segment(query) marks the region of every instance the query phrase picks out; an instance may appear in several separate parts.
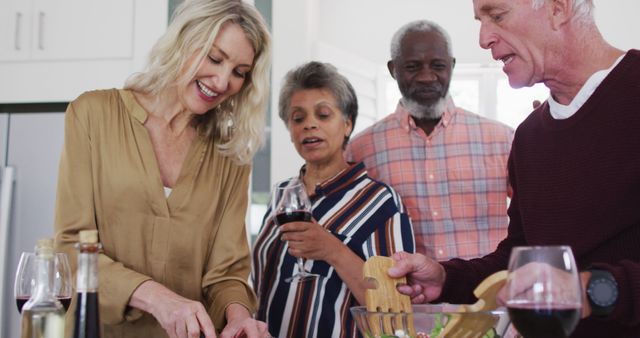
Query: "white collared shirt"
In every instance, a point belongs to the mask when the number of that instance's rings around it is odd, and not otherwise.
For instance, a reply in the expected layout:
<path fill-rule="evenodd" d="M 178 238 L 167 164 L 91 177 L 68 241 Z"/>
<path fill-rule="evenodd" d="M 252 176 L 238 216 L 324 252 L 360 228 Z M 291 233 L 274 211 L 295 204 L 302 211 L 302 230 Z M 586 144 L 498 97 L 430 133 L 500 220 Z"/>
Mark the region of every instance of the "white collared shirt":
<path fill-rule="evenodd" d="M 564 105 L 559 103 L 550 95 L 548 99 L 549 106 L 552 117 L 557 120 L 566 119 L 575 114 L 590 97 L 596 89 L 606 77 L 624 57 L 627 54 L 625 53 L 616 60 L 609 68 L 595 72 L 584 84 L 578 93 L 568 105 Z"/>

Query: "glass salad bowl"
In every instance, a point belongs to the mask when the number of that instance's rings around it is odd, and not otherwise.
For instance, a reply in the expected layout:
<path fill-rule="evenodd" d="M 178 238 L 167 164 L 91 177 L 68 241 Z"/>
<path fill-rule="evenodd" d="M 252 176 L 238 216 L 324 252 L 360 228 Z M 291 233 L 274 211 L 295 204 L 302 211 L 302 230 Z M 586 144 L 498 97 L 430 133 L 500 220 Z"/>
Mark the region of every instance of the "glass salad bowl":
<path fill-rule="evenodd" d="M 425 304 L 421 305 L 412 305 L 413 313 L 400 313 L 368 312 L 364 306 L 357 306 L 350 309 L 359 331 L 364 338 L 438 338 L 442 337 L 453 338 L 463 337 L 467 338 L 496 338 L 503 337 L 507 331 L 510 322 L 506 309 L 502 308 L 492 311 L 470 312 L 461 312 L 461 305 L 447 304 Z"/>

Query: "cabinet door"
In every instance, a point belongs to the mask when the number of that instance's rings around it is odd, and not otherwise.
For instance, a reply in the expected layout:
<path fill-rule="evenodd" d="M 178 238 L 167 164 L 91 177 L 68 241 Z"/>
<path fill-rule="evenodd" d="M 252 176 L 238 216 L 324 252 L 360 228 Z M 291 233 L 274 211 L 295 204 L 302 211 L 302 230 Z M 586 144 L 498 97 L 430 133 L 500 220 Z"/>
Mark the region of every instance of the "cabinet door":
<path fill-rule="evenodd" d="M 32 251 L 38 238 L 52 237 L 58 168 L 60 155 L 64 138 L 64 113 L 17 113 L 11 115 L 9 125 L 8 165 L 12 166 L 15 170 L 15 181 L 14 186 L 12 215 L 10 223 L 8 257 L 4 258 L 8 264 L 8 274 L 11 278 L 5 280 L 6 290 L 4 290 L 6 299 L 12 300 L 13 279 L 20 253 L 24 251 Z M 20 317 L 13 302 L 8 302 L 3 303 L 4 308 L 6 328 L 3 337 L 20 337 Z"/>
<path fill-rule="evenodd" d="M 32 17 L 31 0 L 0 0 L 0 61 L 12 61 L 30 58 Z"/>
<path fill-rule="evenodd" d="M 31 44 L 32 48 L 31 60 L 91 60 L 100 59 L 131 58 L 133 45 L 134 0 L 33 0 L 32 23 L 33 31 Z"/>

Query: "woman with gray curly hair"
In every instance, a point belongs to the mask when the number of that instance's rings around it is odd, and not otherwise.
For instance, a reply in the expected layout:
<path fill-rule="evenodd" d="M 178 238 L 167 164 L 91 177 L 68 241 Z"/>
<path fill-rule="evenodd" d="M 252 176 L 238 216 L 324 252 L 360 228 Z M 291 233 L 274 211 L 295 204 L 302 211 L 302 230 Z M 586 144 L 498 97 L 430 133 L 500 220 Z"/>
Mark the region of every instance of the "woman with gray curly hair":
<path fill-rule="evenodd" d="M 147 69 L 129 78 L 124 88 L 86 92 L 70 103 L 66 113 L 65 143 L 60 166 L 55 227 L 57 248 L 71 255 L 71 262 L 76 262 L 74 246 L 82 229 L 97 229 L 104 249 L 99 256 L 101 326 L 105 337 L 216 337 L 216 330 L 223 336 L 267 337 L 266 324 L 252 319 L 256 299 L 247 282 L 250 269 L 250 256 L 244 224 L 251 159 L 262 141 L 264 114 L 267 100 L 271 42 L 264 20 L 253 6 L 238 0 L 189 0 L 179 5 L 166 32 L 153 47 Z"/>
<path fill-rule="evenodd" d="M 270 332 L 279 337 L 358 337 L 357 330 L 349 312 L 351 306 L 364 303 L 364 282 L 362 278 L 363 263 L 369 257 L 376 255 L 390 255 L 398 251 L 413 252 L 415 244 L 411 223 L 399 196 L 390 187 L 370 179 L 362 163 L 346 163 L 343 152 L 356 121 L 358 107 L 356 95 L 349 81 L 328 63 L 309 62 L 289 72 L 286 76 L 280 93 L 279 114 L 290 134 L 291 140 L 298 153 L 306 161 L 297 178 L 293 177 L 276 184 L 281 187 L 301 181 L 312 203 L 312 220 L 307 222 L 292 222 L 281 225 L 277 224 L 270 208 L 265 215 L 262 226 L 254 247 L 252 278 L 259 301 L 257 319 L 266 321 Z M 298 272 L 297 258 L 304 258 L 304 267 L 318 277 L 311 279 L 300 279 L 288 283 L 289 278 Z"/>

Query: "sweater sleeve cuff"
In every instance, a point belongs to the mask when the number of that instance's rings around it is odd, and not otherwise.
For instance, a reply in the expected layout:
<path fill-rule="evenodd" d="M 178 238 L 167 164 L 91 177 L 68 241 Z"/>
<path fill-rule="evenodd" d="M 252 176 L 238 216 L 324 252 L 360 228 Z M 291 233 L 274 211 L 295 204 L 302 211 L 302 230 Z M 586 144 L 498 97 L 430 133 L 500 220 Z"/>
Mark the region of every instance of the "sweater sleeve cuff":
<path fill-rule="evenodd" d="M 99 288 L 101 312 L 101 320 L 108 324 L 118 324 L 124 321 L 134 321 L 138 319 L 143 315 L 142 311 L 132 308 L 128 306 L 131 296 L 140 284 L 151 279 L 150 277 L 128 269 L 124 268 L 108 277 L 101 278 Z"/>
<path fill-rule="evenodd" d="M 468 303 L 472 303 L 476 301 L 476 298 L 473 294 L 473 288 L 475 287 L 473 283 L 466 272 L 458 266 L 456 260 L 452 260 L 444 262 L 440 262 L 445 270 L 445 279 L 440 296 L 431 303 L 437 303 L 444 302 L 461 304 Z"/>
<path fill-rule="evenodd" d="M 431 302 L 435 303 L 439 303 L 446 302 L 450 297 L 449 295 L 452 291 L 453 287 L 452 287 L 455 283 L 456 270 L 449 267 L 445 262 L 441 262 L 445 270 L 445 279 L 440 296 L 436 299 Z"/>
<path fill-rule="evenodd" d="M 225 311 L 228 306 L 233 303 L 237 303 L 242 305 L 248 309 L 251 314 L 255 313 L 255 308 L 256 300 L 253 292 L 249 289 L 247 284 L 237 280 L 229 280 L 217 283 L 211 286 L 208 291 L 208 312 L 217 330 L 221 330 L 226 324 Z"/>

